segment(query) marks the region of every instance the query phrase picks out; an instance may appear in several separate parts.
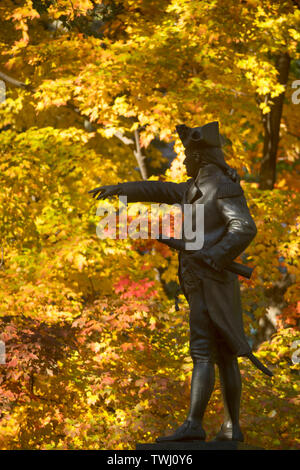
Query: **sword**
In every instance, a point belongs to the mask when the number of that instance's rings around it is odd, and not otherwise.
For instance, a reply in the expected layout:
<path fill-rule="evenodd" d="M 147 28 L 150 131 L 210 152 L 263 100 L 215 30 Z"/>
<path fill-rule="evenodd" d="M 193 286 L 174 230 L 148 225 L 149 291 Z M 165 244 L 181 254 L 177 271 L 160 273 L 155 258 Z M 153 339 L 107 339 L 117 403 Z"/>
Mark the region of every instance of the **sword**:
<path fill-rule="evenodd" d="M 242 276 L 248 279 L 250 279 L 253 271 L 255 269 L 250 267 L 234 261 L 231 261 L 224 269 L 234 273 Z M 165 244 L 171 248 L 188 253 L 196 253 L 196 251 L 188 250 L 185 249 L 185 243 L 182 239 L 168 238 L 164 239 L 160 236 L 157 240 Z"/>

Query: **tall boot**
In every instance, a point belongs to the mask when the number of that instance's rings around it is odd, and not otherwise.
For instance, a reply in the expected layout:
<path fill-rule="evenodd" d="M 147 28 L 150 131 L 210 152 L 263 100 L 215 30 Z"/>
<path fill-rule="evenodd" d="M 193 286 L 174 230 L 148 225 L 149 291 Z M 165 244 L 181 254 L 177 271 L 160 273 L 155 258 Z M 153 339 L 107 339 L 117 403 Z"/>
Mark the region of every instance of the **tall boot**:
<path fill-rule="evenodd" d="M 240 402 L 242 385 L 239 367 L 237 359 L 231 357 L 230 359 L 222 358 L 219 363 L 219 371 L 224 407 L 224 420 L 220 430 L 214 440 L 226 440 L 243 441 L 244 439 L 241 431 L 239 422 Z"/>
<path fill-rule="evenodd" d="M 194 362 L 191 384 L 190 407 L 187 419 L 184 422 L 171 436 L 163 436 L 156 439 L 156 442 L 176 441 L 205 440 L 206 434 L 202 426 L 203 416 L 213 390 L 215 379 L 215 375 L 214 364 L 211 362 Z"/>

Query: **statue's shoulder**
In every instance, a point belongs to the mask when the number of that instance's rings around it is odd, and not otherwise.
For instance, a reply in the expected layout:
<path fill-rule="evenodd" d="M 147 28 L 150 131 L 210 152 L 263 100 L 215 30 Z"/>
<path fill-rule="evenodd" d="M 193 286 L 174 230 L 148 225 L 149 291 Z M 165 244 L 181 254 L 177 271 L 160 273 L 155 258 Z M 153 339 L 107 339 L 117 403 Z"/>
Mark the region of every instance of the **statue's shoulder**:
<path fill-rule="evenodd" d="M 244 194 L 244 192 L 239 182 L 235 182 L 228 176 L 224 174 L 222 175 L 221 175 L 218 181 L 218 188 L 216 197 L 219 198 L 224 198 L 231 197 L 240 196 Z"/>

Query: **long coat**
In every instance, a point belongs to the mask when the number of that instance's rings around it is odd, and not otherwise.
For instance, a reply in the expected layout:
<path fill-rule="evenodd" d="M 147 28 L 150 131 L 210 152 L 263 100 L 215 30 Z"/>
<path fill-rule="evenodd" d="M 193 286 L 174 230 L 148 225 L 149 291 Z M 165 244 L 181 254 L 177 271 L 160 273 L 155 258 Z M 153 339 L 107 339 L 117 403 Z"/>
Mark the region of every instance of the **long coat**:
<path fill-rule="evenodd" d="M 204 288 L 205 302 L 212 322 L 226 342 L 231 351 L 238 356 L 247 356 L 265 373 L 272 375 L 253 355 L 244 333 L 240 289 L 238 275 L 223 268 L 241 254 L 254 238 L 257 232 L 256 226 L 250 212 L 242 189 L 239 183 L 235 183 L 216 165 L 212 163 L 201 168 L 196 178 L 192 178 L 183 183 L 179 183 L 152 181 L 129 182 L 120 184 L 120 194 L 127 195 L 127 202 L 154 202 L 170 204 L 178 203 L 182 205 L 188 203 L 192 204 L 192 212 L 195 213 L 196 204 L 204 204 L 204 244 L 200 252 L 205 255 L 205 262 L 201 259 L 197 259 L 189 252 L 179 252 L 179 268 L 178 273 L 181 286 L 186 297 L 185 287 L 191 279 L 196 282 L 201 278 Z"/>

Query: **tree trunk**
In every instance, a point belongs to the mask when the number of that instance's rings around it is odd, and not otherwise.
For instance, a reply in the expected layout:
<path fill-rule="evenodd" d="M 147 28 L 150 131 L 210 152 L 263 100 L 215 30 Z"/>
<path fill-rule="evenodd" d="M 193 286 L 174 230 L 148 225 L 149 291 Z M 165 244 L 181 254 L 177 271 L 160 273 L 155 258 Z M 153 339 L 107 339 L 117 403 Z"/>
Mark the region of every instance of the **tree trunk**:
<path fill-rule="evenodd" d="M 148 174 L 146 162 L 146 158 L 142 153 L 140 145 L 139 137 L 139 133 L 137 129 L 134 131 L 136 147 L 136 151 L 134 151 L 134 154 L 136 158 L 143 180 L 147 180 L 148 176 Z"/>
<path fill-rule="evenodd" d="M 270 107 L 271 109 L 269 113 L 263 115 L 264 135 L 264 141 L 263 156 L 260 171 L 260 182 L 259 189 L 273 189 L 276 178 L 276 169 L 277 153 L 279 140 L 280 124 L 285 93 L 284 92 L 277 97 L 273 99 L 273 103 Z M 290 57 L 286 52 L 277 58 L 276 67 L 279 73 L 279 83 L 285 85 L 287 84 L 290 62 Z"/>

